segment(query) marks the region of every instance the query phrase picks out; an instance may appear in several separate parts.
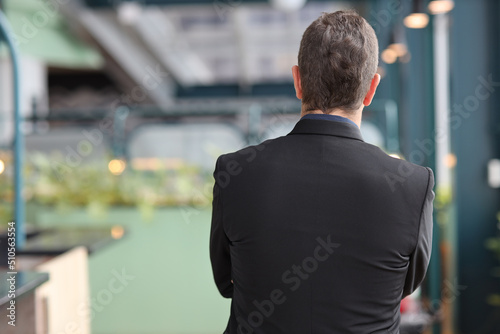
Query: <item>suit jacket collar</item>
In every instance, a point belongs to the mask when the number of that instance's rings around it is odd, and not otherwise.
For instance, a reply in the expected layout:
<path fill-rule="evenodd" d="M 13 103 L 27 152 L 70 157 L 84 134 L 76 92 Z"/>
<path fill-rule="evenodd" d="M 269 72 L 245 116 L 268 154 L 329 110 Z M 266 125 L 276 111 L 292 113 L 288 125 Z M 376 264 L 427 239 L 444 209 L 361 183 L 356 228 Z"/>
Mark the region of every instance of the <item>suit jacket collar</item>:
<path fill-rule="evenodd" d="M 363 141 L 363 139 L 359 128 L 355 125 L 345 122 L 325 120 L 305 119 L 301 119 L 297 123 L 293 129 L 288 135 L 303 134 L 309 134 L 328 135 L 341 137 L 354 139 L 358 140 Z"/>

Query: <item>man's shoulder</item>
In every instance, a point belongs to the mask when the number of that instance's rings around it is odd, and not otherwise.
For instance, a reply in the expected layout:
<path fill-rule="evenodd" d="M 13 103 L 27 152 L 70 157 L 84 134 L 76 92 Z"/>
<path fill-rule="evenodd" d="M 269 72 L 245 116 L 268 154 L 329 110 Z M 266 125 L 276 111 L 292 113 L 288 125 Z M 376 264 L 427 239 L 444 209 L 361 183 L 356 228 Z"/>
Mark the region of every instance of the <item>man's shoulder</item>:
<path fill-rule="evenodd" d="M 428 182 L 434 181 L 434 176 L 431 169 L 409 161 L 392 156 L 387 153 L 377 146 L 364 142 L 357 142 L 355 150 L 366 160 L 366 166 L 371 172 L 376 171 L 385 178 L 392 190 L 403 188 L 425 187 Z M 268 163 L 276 164 L 277 151 L 283 153 L 283 148 L 289 144 L 287 141 L 291 136 L 284 136 L 273 139 L 270 139 L 256 145 L 250 145 L 234 152 L 221 155 L 218 159 L 216 168 L 220 171 L 226 171 L 230 173 L 235 173 L 241 168 L 251 164 L 255 165 L 257 160 L 267 164 Z"/>
<path fill-rule="evenodd" d="M 384 165 L 389 165 L 395 168 L 403 170 L 413 170 L 419 173 L 423 174 L 427 174 L 429 171 L 432 172 L 429 167 L 424 167 L 419 164 L 408 161 L 396 154 L 391 154 L 386 152 L 379 147 L 365 142 L 364 146 L 374 154 L 378 159 L 384 163 Z M 425 162 L 423 156 L 421 163 Z"/>
<path fill-rule="evenodd" d="M 240 163 L 248 163 L 252 162 L 260 155 L 267 150 L 272 146 L 283 140 L 287 136 L 283 136 L 273 139 L 269 139 L 258 144 L 254 145 L 247 146 L 239 150 L 221 155 L 218 159 L 218 167 L 222 168 L 226 167 L 232 163 L 236 162 Z"/>
<path fill-rule="evenodd" d="M 388 154 L 379 148 L 377 148 L 384 177 L 393 190 L 402 187 L 408 186 L 412 188 L 416 186 L 420 188 L 421 187 L 426 189 L 429 182 L 434 182 L 434 175 L 431 168 L 422 166 L 416 163 L 411 162 L 399 157 L 393 156 Z"/>

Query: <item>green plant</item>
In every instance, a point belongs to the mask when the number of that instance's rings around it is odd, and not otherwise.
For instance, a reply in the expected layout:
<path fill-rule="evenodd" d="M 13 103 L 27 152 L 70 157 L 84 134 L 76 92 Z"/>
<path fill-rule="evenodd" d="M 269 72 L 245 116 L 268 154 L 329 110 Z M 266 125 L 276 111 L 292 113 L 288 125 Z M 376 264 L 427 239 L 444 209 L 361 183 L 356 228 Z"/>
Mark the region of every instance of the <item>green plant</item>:
<path fill-rule="evenodd" d="M 61 212 L 70 210 L 76 207 L 86 207 L 89 213 L 96 217 L 104 217 L 109 206 L 136 206 L 145 216 L 150 216 L 155 208 L 169 206 L 190 205 L 198 207 L 210 205 L 212 192 L 204 190 L 212 187 L 213 181 L 212 173 L 199 167 L 183 164 L 179 164 L 174 167 L 163 166 L 159 164 L 157 169 L 149 171 L 135 170 L 129 166 L 119 175 L 112 174 L 108 167 L 108 162 L 112 159 L 83 163 L 76 167 L 71 168 L 63 164 L 64 159 L 60 153 L 56 152 L 50 155 L 38 152 L 28 154 L 26 159 L 24 172 L 24 198 L 29 203 L 35 203 L 53 207 Z M 5 224 L 12 216 L 12 209 L 13 193 L 12 188 L 13 172 L 12 160 L 8 152 L 0 152 L 0 156 L 6 167 L 4 172 L 0 176 L 0 214 L 1 224 Z"/>
<path fill-rule="evenodd" d="M 488 238 L 485 242 L 485 246 L 493 252 L 496 256 L 500 263 L 500 234 L 496 237 Z M 500 293 L 493 293 L 488 296 L 488 303 L 493 306 L 500 307 Z M 492 275 L 495 277 L 500 278 L 500 266 L 495 266 L 497 267 L 492 268 Z M 498 212 L 496 217 L 498 229 L 500 230 L 500 212 Z"/>

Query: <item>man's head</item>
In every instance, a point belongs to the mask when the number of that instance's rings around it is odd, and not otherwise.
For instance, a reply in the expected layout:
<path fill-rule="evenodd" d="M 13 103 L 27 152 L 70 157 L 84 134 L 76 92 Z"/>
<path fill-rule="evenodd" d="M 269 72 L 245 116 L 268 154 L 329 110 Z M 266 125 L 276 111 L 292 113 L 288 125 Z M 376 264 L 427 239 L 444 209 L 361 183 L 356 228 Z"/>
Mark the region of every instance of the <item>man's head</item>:
<path fill-rule="evenodd" d="M 354 112 L 365 106 L 370 104 L 380 79 L 376 72 L 378 64 L 378 42 L 374 31 L 366 20 L 353 11 L 338 11 L 333 13 L 324 13 L 306 29 L 302 38 L 298 58 L 298 67 L 293 68 L 294 79 L 298 98 L 302 100 L 303 113 L 320 110 L 324 113 L 330 113 L 334 110 L 339 109 L 345 112 Z"/>

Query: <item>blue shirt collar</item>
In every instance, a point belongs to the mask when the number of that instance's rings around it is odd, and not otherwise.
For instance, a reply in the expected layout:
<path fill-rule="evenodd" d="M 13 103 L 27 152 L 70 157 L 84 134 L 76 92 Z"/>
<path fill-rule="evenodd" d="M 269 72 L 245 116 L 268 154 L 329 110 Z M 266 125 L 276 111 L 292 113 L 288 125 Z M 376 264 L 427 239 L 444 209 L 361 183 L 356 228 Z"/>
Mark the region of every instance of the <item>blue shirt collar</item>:
<path fill-rule="evenodd" d="M 334 121 L 351 123 L 352 124 L 359 128 L 357 124 L 348 118 L 337 115 L 323 114 L 308 114 L 304 116 L 300 119 L 308 119 L 323 120 Z"/>

